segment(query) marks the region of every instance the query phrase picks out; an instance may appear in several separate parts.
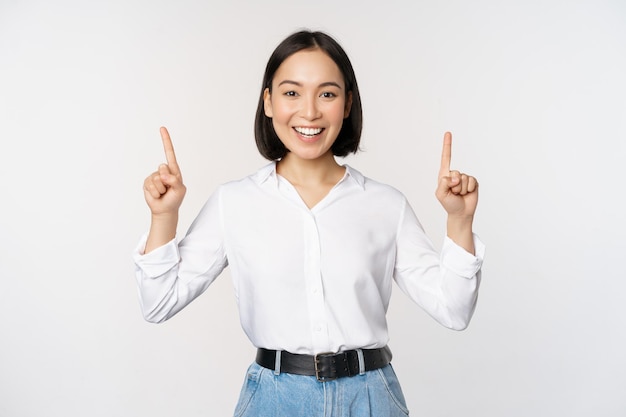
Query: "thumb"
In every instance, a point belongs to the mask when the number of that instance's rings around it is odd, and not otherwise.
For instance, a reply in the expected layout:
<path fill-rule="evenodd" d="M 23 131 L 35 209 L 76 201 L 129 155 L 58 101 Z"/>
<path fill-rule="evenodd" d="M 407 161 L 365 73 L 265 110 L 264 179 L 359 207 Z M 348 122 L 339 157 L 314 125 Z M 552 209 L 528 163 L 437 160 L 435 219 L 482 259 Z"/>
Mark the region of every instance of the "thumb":
<path fill-rule="evenodd" d="M 160 165 L 159 166 L 159 174 L 162 182 L 167 186 L 172 187 L 177 185 L 178 183 L 178 178 L 174 175 L 172 174 L 168 165 L 166 164 L 162 164 Z"/>
<path fill-rule="evenodd" d="M 458 177 L 443 176 L 439 178 L 439 179 L 435 194 L 440 199 L 446 196 L 450 191 L 450 189 L 458 184 L 460 180 Z"/>

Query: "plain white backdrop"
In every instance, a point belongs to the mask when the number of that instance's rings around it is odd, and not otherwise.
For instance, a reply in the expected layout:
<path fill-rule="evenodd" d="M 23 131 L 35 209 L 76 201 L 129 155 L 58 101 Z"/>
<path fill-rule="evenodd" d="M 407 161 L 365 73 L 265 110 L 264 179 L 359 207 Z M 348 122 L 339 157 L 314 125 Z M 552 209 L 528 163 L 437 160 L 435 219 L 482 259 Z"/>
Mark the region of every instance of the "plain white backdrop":
<path fill-rule="evenodd" d="M 266 163 L 255 151 L 253 121 L 264 65 L 274 47 L 287 35 L 303 27 L 328 31 L 345 47 L 355 67 L 364 106 L 363 151 L 346 161 L 369 176 L 404 191 L 437 247 L 441 243 L 446 219 L 434 196 L 443 132 L 453 132 L 453 167 L 476 175 L 482 187 L 475 229 L 488 246 L 479 305 L 468 330 L 456 333 L 438 325 L 396 288 L 388 315 L 394 363 L 414 416 L 518 417 L 527 416 L 626 416 L 626 308 L 624 166 L 626 147 L 626 5 L 622 0 L 568 1 L 296 1 L 38 1 L 0 0 L 0 417 L 231 416 L 246 368 L 255 353 L 240 328 L 228 270 L 205 294 L 168 322 L 157 326 L 143 322 L 137 300 L 131 252 L 148 225 L 149 213 L 142 196 L 142 180 L 164 160 L 158 128 L 168 126 L 189 191 L 179 218 L 182 235 L 216 185 L 249 174 Z"/>

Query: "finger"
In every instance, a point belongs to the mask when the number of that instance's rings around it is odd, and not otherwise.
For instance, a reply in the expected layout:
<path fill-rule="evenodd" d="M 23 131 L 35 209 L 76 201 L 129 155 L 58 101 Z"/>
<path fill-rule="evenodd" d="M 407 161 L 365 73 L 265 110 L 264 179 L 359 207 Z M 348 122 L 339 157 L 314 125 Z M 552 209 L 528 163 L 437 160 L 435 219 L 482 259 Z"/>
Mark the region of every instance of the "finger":
<path fill-rule="evenodd" d="M 450 174 L 450 181 L 449 183 L 450 191 L 455 194 L 460 194 L 462 190 L 462 174 L 458 171 L 451 171 Z"/>
<path fill-rule="evenodd" d="M 167 188 L 163 182 L 160 174 L 156 174 L 152 176 L 152 183 L 154 187 L 160 195 L 164 194 L 167 190 Z"/>
<path fill-rule="evenodd" d="M 147 196 L 149 196 L 153 198 L 154 199 L 158 199 L 160 198 L 162 194 L 157 188 L 154 181 L 154 177 L 152 174 L 151 176 L 147 178 L 144 182 L 144 190 Z"/>
<path fill-rule="evenodd" d="M 435 194 L 438 200 L 442 201 L 444 198 L 450 194 L 450 178 L 448 177 L 443 177 L 439 179 L 436 190 L 435 189 Z"/>
<path fill-rule="evenodd" d="M 452 136 L 450 132 L 446 132 L 444 135 L 443 149 L 442 152 L 441 162 L 439 174 L 439 178 L 450 175 L 451 151 Z"/>
<path fill-rule="evenodd" d="M 157 190 L 155 189 L 153 185 L 149 185 L 151 186 L 146 186 L 144 189 L 148 196 L 149 195 L 152 199 L 156 200 L 160 198 L 161 196 Z"/>
<path fill-rule="evenodd" d="M 176 188 L 181 184 L 179 177 L 175 175 L 172 171 L 170 166 L 166 164 L 161 164 L 159 167 L 159 174 L 160 180 L 164 185 L 167 188 L 171 187 Z"/>
<path fill-rule="evenodd" d="M 466 195 L 468 192 L 469 176 L 465 174 L 461 174 L 461 183 L 460 181 L 461 189 L 460 194 L 462 195 Z"/>
<path fill-rule="evenodd" d="M 177 162 L 176 157 L 171 139 L 169 133 L 165 127 L 161 127 L 160 132 L 164 148 L 167 163 L 169 166 L 171 173 L 178 176 L 180 175 L 180 170 Z"/>
<path fill-rule="evenodd" d="M 471 193 L 476 191 L 478 187 L 478 183 L 475 177 L 471 176 L 469 177 L 468 188 L 468 193 Z"/>

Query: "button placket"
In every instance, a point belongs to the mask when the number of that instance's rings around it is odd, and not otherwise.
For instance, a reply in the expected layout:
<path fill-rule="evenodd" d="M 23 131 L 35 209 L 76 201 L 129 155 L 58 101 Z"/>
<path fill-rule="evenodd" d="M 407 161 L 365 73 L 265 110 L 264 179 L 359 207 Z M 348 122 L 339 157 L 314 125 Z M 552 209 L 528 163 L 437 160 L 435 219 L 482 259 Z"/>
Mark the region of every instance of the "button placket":
<path fill-rule="evenodd" d="M 310 211 L 303 214 L 303 233 L 305 242 L 304 249 L 305 269 L 304 273 L 306 283 L 307 301 L 310 319 L 311 332 L 313 345 L 316 350 L 323 351 L 329 345 L 325 309 L 325 303 L 322 278 L 321 273 L 321 249 L 318 229 L 314 215 Z"/>

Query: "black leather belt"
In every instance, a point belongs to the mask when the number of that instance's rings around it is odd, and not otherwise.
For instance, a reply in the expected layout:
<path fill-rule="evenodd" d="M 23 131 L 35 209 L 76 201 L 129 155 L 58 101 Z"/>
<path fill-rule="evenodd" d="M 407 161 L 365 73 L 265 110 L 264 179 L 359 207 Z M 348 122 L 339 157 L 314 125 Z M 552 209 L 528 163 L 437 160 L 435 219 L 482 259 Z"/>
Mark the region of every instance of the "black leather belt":
<path fill-rule="evenodd" d="M 322 353 L 315 355 L 295 354 L 285 351 L 281 351 L 280 364 L 280 372 L 302 375 L 315 376 L 321 382 L 332 380 L 343 377 L 358 375 L 360 371 L 358 353 L 357 349 L 338 353 Z M 384 348 L 372 349 L 362 349 L 365 371 L 382 368 L 391 362 L 392 356 L 390 349 L 386 345 Z M 275 369 L 276 359 L 276 351 L 259 348 L 256 357 L 256 362 L 263 367 L 270 369 Z"/>

